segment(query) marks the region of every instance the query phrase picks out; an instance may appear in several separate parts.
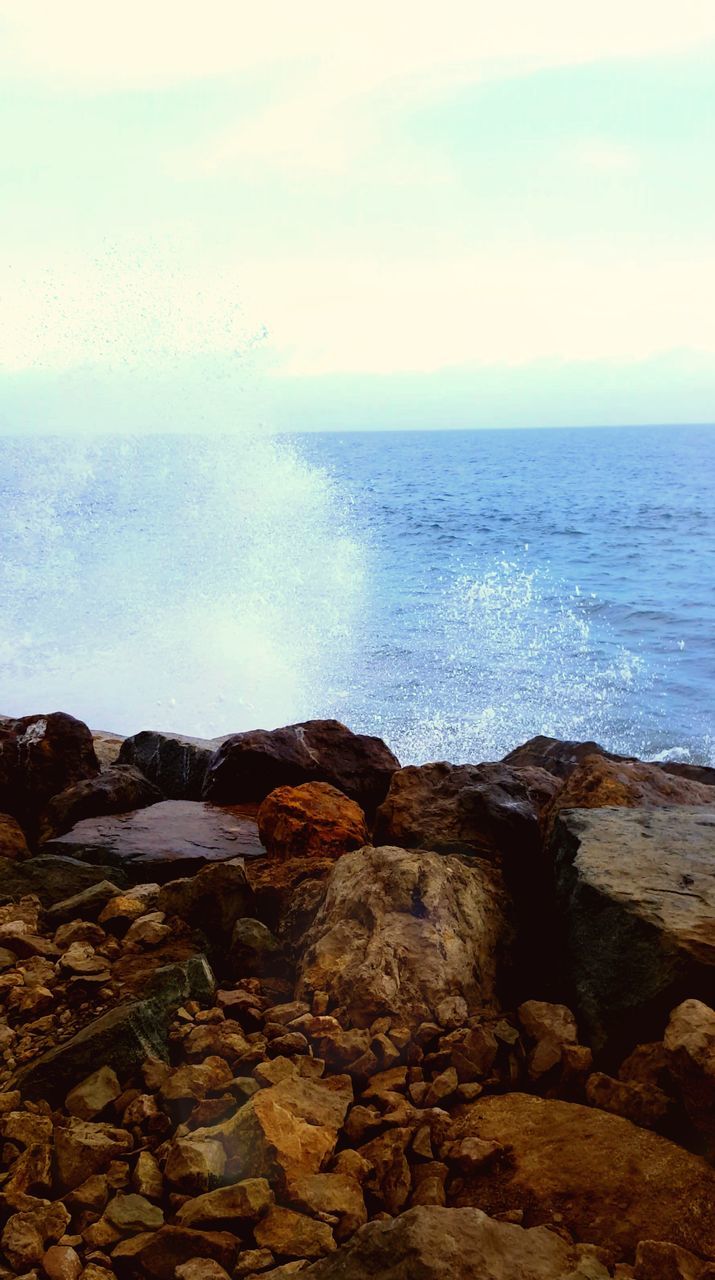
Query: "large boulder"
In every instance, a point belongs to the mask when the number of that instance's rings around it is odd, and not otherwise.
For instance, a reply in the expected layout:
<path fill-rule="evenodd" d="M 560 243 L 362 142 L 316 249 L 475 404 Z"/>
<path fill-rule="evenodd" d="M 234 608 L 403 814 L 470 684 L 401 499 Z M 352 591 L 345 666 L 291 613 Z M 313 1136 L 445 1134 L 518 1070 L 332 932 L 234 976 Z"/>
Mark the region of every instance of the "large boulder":
<path fill-rule="evenodd" d="M 28 833 L 34 836 L 39 814 L 51 798 L 72 784 L 94 776 L 100 771 L 90 730 L 84 723 L 63 712 L 0 720 L 0 812 L 6 812 L 17 818 Z"/>
<path fill-rule="evenodd" d="M 368 1223 L 334 1254 L 309 1266 L 300 1273 L 307 1280 L 368 1280 L 382 1276 L 396 1280 L 535 1280 L 608 1280 L 608 1272 L 591 1257 L 589 1270 L 581 1270 L 579 1251 L 554 1232 L 542 1227 L 529 1229 L 507 1222 L 497 1222 L 476 1208 L 446 1208 L 434 1205 L 419 1205 L 394 1218 Z"/>
<path fill-rule="evenodd" d="M 619 1058 L 635 1043 L 658 1039 L 671 1009 L 685 998 L 711 999 L 715 973 L 715 808 L 682 806 L 665 808 L 607 808 L 562 811 L 552 839 L 558 908 L 563 922 L 568 967 L 574 987 L 578 1011 L 596 1050 L 607 1048 Z"/>
<path fill-rule="evenodd" d="M 499 1144 L 504 1150 L 497 1162 L 466 1175 L 451 1191 L 457 1205 L 477 1205 L 490 1214 L 517 1209 L 523 1209 L 527 1226 L 560 1221 L 577 1240 L 613 1249 L 619 1258 L 631 1260 L 640 1240 L 667 1240 L 709 1258 L 715 1258 L 715 1172 L 706 1162 L 669 1141 L 618 1116 L 582 1105 L 517 1093 L 488 1096 L 464 1108 L 452 1122 L 446 1139 L 447 1145 L 473 1138 Z"/>
<path fill-rule="evenodd" d="M 312 782 L 296 787 L 280 787 L 269 794 L 260 806 L 257 817 L 260 838 L 269 853 L 282 858 L 299 857 L 339 857 L 344 853 L 364 846 L 368 840 L 368 832 L 364 813 L 357 803 L 328 783 Z"/>
<path fill-rule="evenodd" d="M 307 998 L 317 991 L 329 992 L 332 1003 L 345 1008 L 356 1026 L 366 1026 L 383 1013 L 398 1015 L 401 1022 L 413 1025 L 434 1016 L 442 1001 L 459 996 L 471 1007 L 497 1005 L 504 951 L 510 940 L 508 900 L 499 872 L 479 861 L 469 865 L 454 857 L 389 847 L 367 848 L 346 854 L 335 863 L 328 880 L 324 901 L 304 939 L 298 967 L 297 998 Z"/>
<path fill-rule="evenodd" d="M 635 758 L 611 753 L 594 741 L 581 741 L 561 740 L 543 735 L 538 735 L 509 752 L 503 759 L 504 763 L 516 768 L 531 767 L 539 767 L 562 779 L 568 778 L 587 756 L 596 755 L 615 761 L 631 760 Z"/>
<path fill-rule="evenodd" d="M 601 755 L 590 755 L 585 757 L 570 775 L 554 799 L 547 814 L 548 827 L 552 827 L 557 814 L 563 810 L 600 808 L 613 806 L 635 808 L 681 805 L 713 804 L 715 795 L 711 786 L 666 772 L 660 765 L 609 759 Z"/>
<path fill-rule="evenodd" d="M 91 865 L 72 857 L 43 854 L 21 861 L 0 858 L 0 902 L 19 899 L 29 894 L 36 894 L 44 907 L 50 907 L 105 881 L 113 882 L 118 888 L 126 885 L 127 879 L 121 868 L 98 864 Z"/>
<path fill-rule="evenodd" d="M 207 766 L 217 748 L 224 739 L 220 737 L 213 739 L 201 739 L 173 733 L 145 730 L 123 740 L 117 763 L 134 765 L 152 782 L 157 786 L 166 798 L 178 800 L 197 800 L 201 798 Z"/>
<path fill-rule="evenodd" d="M 230 860 L 239 856 L 252 857 L 264 854 L 255 820 L 244 814 L 196 801 L 163 801 L 145 809 L 122 815 L 83 820 L 63 835 L 43 844 L 44 853 L 64 854 L 89 862 L 98 862 L 122 868 L 134 883 L 152 880 L 163 882 L 178 876 L 192 874 L 208 863 Z"/>
<path fill-rule="evenodd" d="M 162 801 L 162 793 L 136 767 L 125 765 L 114 765 L 105 769 L 96 777 L 78 782 L 53 797 L 44 810 L 40 822 L 40 836 L 43 841 L 62 834 L 71 829 L 78 821 L 137 810 Z"/>
<path fill-rule="evenodd" d="M 213 755 L 207 771 L 203 794 L 205 798 L 219 804 L 258 803 L 279 786 L 298 786 L 307 782 L 320 781 L 329 783 L 358 803 L 370 818 L 386 795 L 392 775 L 400 767 L 397 759 L 380 739 L 354 733 L 336 720 L 314 720 L 269 731 L 257 730 L 236 734 L 225 739 Z"/>
<path fill-rule="evenodd" d="M 516 770 L 502 764 L 460 765 L 439 762 L 425 765 L 404 767 L 393 775 L 387 797 L 378 810 L 375 827 L 375 840 L 408 848 L 421 848 L 438 852 L 477 855 L 498 862 L 506 858 L 525 864 L 537 857 L 540 849 L 540 814 L 561 787 L 552 775 L 541 769 Z"/>

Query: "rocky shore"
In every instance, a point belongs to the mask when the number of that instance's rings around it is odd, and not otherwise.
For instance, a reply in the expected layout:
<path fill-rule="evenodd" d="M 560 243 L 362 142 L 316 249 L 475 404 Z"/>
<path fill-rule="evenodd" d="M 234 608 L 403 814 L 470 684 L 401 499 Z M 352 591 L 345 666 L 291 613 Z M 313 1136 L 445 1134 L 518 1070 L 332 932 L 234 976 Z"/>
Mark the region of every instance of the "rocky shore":
<path fill-rule="evenodd" d="M 95 732 L 65 713 L 0 719 L 0 1276 L 42 1280 L 369 1280 L 715 1280 L 715 769 L 624 760 L 592 744 L 535 738 L 496 763 L 402 767 L 384 743 L 327 720 L 204 741 L 151 731 L 122 739 Z"/>

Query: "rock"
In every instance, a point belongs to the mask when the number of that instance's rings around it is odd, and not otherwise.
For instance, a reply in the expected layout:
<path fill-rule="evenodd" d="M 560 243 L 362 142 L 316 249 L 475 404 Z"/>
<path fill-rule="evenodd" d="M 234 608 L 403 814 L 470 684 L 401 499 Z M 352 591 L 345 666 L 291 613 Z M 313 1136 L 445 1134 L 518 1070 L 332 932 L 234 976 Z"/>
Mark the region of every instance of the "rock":
<path fill-rule="evenodd" d="M 259 976 L 274 972 L 284 959 L 282 947 L 270 930 L 259 919 L 241 918 L 234 925 L 228 957 L 231 971 L 239 978 L 250 976 Z"/>
<path fill-rule="evenodd" d="M 554 1232 L 542 1226 L 528 1230 L 510 1223 L 497 1222 L 475 1208 L 445 1208 L 437 1206 L 420 1206 L 408 1210 L 395 1219 L 370 1222 L 332 1255 L 311 1265 L 301 1273 L 305 1280 L 370 1280 L 374 1277 L 389 1276 L 390 1280 L 515 1280 L 585 1280 L 609 1280 L 605 1268 L 588 1273 L 577 1270 L 579 1259 L 578 1251 Z"/>
<path fill-rule="evenodd" d="M 161 1199 L 163 1192 L 163 1178 L 156 1158 L 148 1151 L 140 1151 L 132 1176 L 132 1188 L 140 1195 L 153 1200 Z"/>
<path fill-rule="evenodd" d="M 613 807 L 642 808 L 681 805 L 713 805 L 714 791 L 706 785 L 667 773 L 658 765 L 650 765 L 635 761 L 614 761 L 598 754 L 585 757 L 569 777 L 554 799 L 548 813 L 549 828 L 561 810 Z"/>
<path fill-rule="evenodd" d="M 18 1275 L 41 1262 L 48 1244 L 57 1242 L 62 1236 L 71 1217 L 61 1202 L 50 1204 L 45 1201 L 35 1208 L 11 1215 L 5 1224 L 0 1242 L 4 1253 Z"/>
<path fill-rule="evenodd" d="M 598 755 L 607 760 L 618 761 L 632 761 L 632 757 L 621 756 L 607 751 L 595 742 L 564 741 L 542 735 L 538 735 L 513 750 L 502 759 L 504 763 L 516 768 L 537 767 L 547 771 L 561 779 L 567 779 L 582 763 L 586 757 Z"/>
<path fill-rule="evenodd" d="M 307 1216 L 279 1206 L 272 1206 L 254 1229 L 254 1237 L 259 1247 L 266 1247 L 279 1257 L 298 1258 L 314 1258 L 324 1256 L 336 1250 L 336 1244 L 330 1227 Z"/>
<path fill-rule="evenodd" d="M 68 831 L 79 821 L 104 816 L 124 813 L 143 808 L 164 800 L 161 791 L 145 778 L 139 770 L 130 765 L 115 765 L 102 771 L 98 776 L 78 782 L 52 797 L 43 811 L 40 822 L 40 838 L 45 841 Z"/>
<path fill-rule="evenodd" d="M 36 893 L 44 907 L 50 907 L 104 881 L 112 881 L 122 887 L 127 881 L 121 869 L 98 865 L 88 865 L 74 857 L 41 855 L 21 862 L 0 858 L 0 902 Z"/>
<path fill-rule="evenodd" d="M 99 768 L 90 731 L 85 724 L 63 712 L 15 718 L 0 718 L 0 812 L 6 812 L 18 819 L 26 831 L 36 834 L 38 815 L 51 798 L 73 783 L 96 776 Z"/>
<path fill-rule="evenodd" d="M 275 1197 L 268 1182 L 262 1178 L 244 1180 L 199 1196 L 183 1205 L 178 1211 L 177 1220 L 186 1227 L 207 1226 L 222 1222 L 255 1223 L 275 1202 Z"/>
<path fill-rule="evenodd" d="M 519 1006 L 518 1017 L 526 1036 L 536 1043 L 528 1055 L 528 1064 L 529 1074 L 532 1079 L 537 1079 L 561 1062 L 564 1045 L 577 1044 L 578 1037 L 576 1021 L 571 1011 L 566 1006 L 531 1000 Z"/>
<path fill-rule="evenodd" d="M 541 842 L 539 818 L 544 791 L 549 799 L 561 788 L 551 775 L 539 771 L 540 790 L 536 791 L 535 784 L 517 770 L 501 764 L 455 765 L 443 762 L 403 768 L 393 775 L 388 794 L 376 817 L 375 842 L 456 854 L 477 855 L 492 861 L 512 860 L 526 866 L 539 857 Z"/>
<path fill-rule="evenodd" d="M 161 1209 L 142 1196 L 134 1193 L 125 1194 L 119 1193 L 108 1203 L 104 1216 L 113 1226 L 123 1234 L 135 1234 L 145 1231 L 158 1229 L 164 1223 L 164 1215 Z"/>
<path fill-rule="evenodd" d="M 338 1241 L 348 1238 L 367 1221 L 367 1211 L 361 1185 L 357 1178 L 344 1173 L 337 1172 L 321 1173 L 306 1176 L 295 1186 L 288 1188 L 288 1196 L 293 1205 L 314 1216 L 327 1213 L 335 1216 L 339 1219 L 334 1231 Z"/>
<path fill-rule="evenodd" d="M 55 1129 L 55 1158 L 57 1181 L 63 1193 L 78 1186 L 91 1175 L 105 1170 L 111 1161 L 131 1150 L 133 1146 L 132 1136 L 126 1131 L 103 1123 L 92 1123 L 82 1120 L 71 1118 Z"/>
<path fill-rule="evenodd" d="M 42 849 L 46 853 L 69 855 L 78 859 L 122 868 L 132 882 L 139 883 L 148 879 L 164 882 L 180 875 L 193 874 L 207 864 L 263 854 L 254 819 L 227 809 L 192 801 L 165 801 L 132 813 L 81 821 L 66 834 L 45 842 Z"/>
<path fill-rule="evenodd" d="M 315 720 L 270 731 L 258 730 L 229 736 L 215 752 L 209 764 L 204 785 L 204 798 L 219 804 L 259 802 L 279 786 L 296 787 L 309 782 L 327 782 L 357 802 L 370 818 L 386 795 L 392 774 L 399 768 L 399 762 L 380 739 L 354 733 L 336 720 Z"/>
<path fill-rule="evenodd" d="M 688 999 L 672 1010 L 664 1038 L 664 1046 L 668 1055 L 669 1067 L 688 1116 L 696 1130 L 703 1136 L 706 1150 L 715 1151 L 715 1011 L 699 1000 Z"/>
<path fill-rule="evenodd" d="M 501 955 L 509 939 L 508 904 L 498 872 L 480 862 L 470 865 L 429 852 L 371 847 L 344 855 L 333 867 L 322 906 L 304 940 L 296 990 L 299 998 L 310 999 L 314 992 L 328 992 L 332 1003 L 345 1009 L 355 1025 L 365 1027 L 384 1014 L 397 1014 L 401 1022 L 417 1027 L 448 996 L 461 995 L 469 1006 L 493 1005 L 497 1002 Z"/>
<path fill-rule="evenodd" d="M 636 1253 L 634 1276 L 636 1280 L 696 1280 L 705 1279 L 706 1264 L 689 1251 L 667 1242 L 646 1240 L 639 1243 Z M 712 1280 L 713 1270 L 707 1266 L 707 1280 Z"/>
<path fill-rule="evenodd" d="M 225 1269 L 216 1262 L 205 1258 L 195 1258 L 175 1268 L 175 1274 L 176 1280 L 231 1280 Z"/>
<path fill-rule="evenodd" d="M 92 735 L 95 751 L 101 770 L 106 769 L 118 763 L 118 756 L 124 737 L 111 732 L 93 730 Z"/>
<path fill-rule="evenodd" d="M 667 1115 L 670 1108 L 670 1099 L 661 1089 L 651 1084 L 641 1084 L 617 1080 L 603 1073 L 597 1072 L 588 1077 L 585 1088 L 586 1098 L 589 1103 L 604 1110 L 621 1116 L 638 1125 L 649 1128 L 657 1127 Z"/>
<path fill-rule="evenodd" d="M 15 818 L 8 814 L 0 813 L 0 858 L 11 860 L 27 858 L 31 855 L 23 830 Z"/>
<path fill-rule="evenodd" d="M 595 1050 L 607 1048 L 620 1059 L 635 1042 L 656 1039 L 670 1009 L 686 996 L 706 999 L 715 978 L 715 881 L 713 857 L 715 842 L 715 808 L 685 806 L 647 809 L 608 808 L 562 813 L 552 837 L 558 904 L 564 922 L 568 960 L 579 1012 Z"/>
<path fill-rule="evenodd" d="M 153 1280 L 174 1280 L 179 1267 L 196 1259 L 206 1259 L 216 1262 L 228 1272 L 232 1272 L 238 1252 L 239 1242 L 235 1236 L 227 1232 L 212 1232 L 193 1230 L 180 1226 L 165 1225 L 153 1234 L 140 1237 L 140 1244 L 129 1252 L 129 1256 L 140 1265 L 144 1273 Z M 118 1269 L 125 1247 L 120 1245 L 112 1254 Z"/>
<path fill-rule="evenodd" d="M 229 1160 L 229 1167 L 233 1180 L 265 1177 L 272 1186 L 299 1185 L 305 1177 L 319 1171 L 334 1148 L 353 1094 L 350 1077 L 338 1076 L 316 1080 L 295 1076 L 258 1091 L 229 1120 L 210 1129 L 196 1130 L 195 1137 L 215 1137 L 223 1143 Z"/>
<path fill-rule="evenodd" d="M 98 917 L 99 923 L 106 932 L 118 937 L 122 937 L 133 922 L 157 905 L 160 889 L 158 884 L 150 883 L 136 886 L 126 893 L 121 893 L 110 899 Z"/>
<path fill-rule="evenodd" d="M 166 1038 L 170 1019 L 174 1011 L 188 1000 L 205 998 L 213 991 L 214 979 L 204 956 L 197 956 L 182 964 L 168 965 L 156 970 L 147 989 L 147 998 L 121 1005 L 96 1018 L 70 1039 L 43 1054 L 18 1073 L 17 1082 L 24 1096 L 34 1098 L 62 1099 L 73 1086 L 86 1077 L 98 1061 L 114 1069 L 120 1077 L 127 1076 L 148 1058 L 163 1058 L 167 1053 Z"/>
<path fill-rule="evenodd" d="M 261 805 L 257 817 L 260 838 L 270 854 L 280 858 L 299 857 L 337 858 L 346 852 L 360 848 L 368 843 L 368 832 L 364 813 L 358 805 L 330 784 L 322 782 L 314 782 L 295 787 L 280 787 L 270 793 Z"/>
<path fill-rule="evenodd" d="M 96 920 L 112 900 L 121 895 L 121 890 L 110 881 L 100 881 L 75 894 L 54 904 L 46 913 L 48 925 L 58 926 L 66 922 L 73 922 L 77 920 Z"/>
<path fill-rule="evenodd" d="M 513 1093 L 483 1097 L 466 1108 L 450 1123 L 449 1142 L 472 1136 L 499 1143 L 508 1150 L 508 1157 L 465 1181 L 456 1201 L 460 1204 L 477 1204 L 491 1215 L 513 1207 L 523 1209 L 532 1223 L 550 1221 L 556 1213 L 575 1239 L 612 1249 L 617 1258 L 631 1258 L 640 1239 L 665 1239 L 709 1257 L 715 1256 L 715 1173 L 704 1161 L 663 1138 L 617 1116 L 577 1104 Z"/>
<path fill-rule="evenodd" d="M 124 937 L 124 948 L 129 949 L 149 949 L 160 945 L 171 937 L 173 931 L 165 922 L 165 916 L 163 912 L 157 911 L 148 913 L 137 918 L 130 927 Z"/>
<path fill-rule="evenodd" d="M 691 763 L 665 761 L 659 764 L 660 768 L 672 775 L 715 787 L 715 767 L 711 766 L 690 764 Z"/>
<path fill-rule="evenodd" d="M 86 1120 L 92 1120 L 98 1115 L 115 1099 L 120 1095 L 121 1087 L 115 1071 L 110 1067 L 105 1065 L 74 1087 L 68 1094 L 65 1100 L 65 1108 L 71 1115 Z"/>
<path fill-rule="evenodd" d="M 118 759 L 121 764 L 136 766 L 149 781 L 156 785 L 167 799 L 182 800 L 200 800 L 206 771 L 210 759 L 224 738 L 203 739 L 156 731 L 142 731 L 123 740 Z"/>
<path fill-rule="evenodd" d="M 189 1196 L 202 1196 L 222 1178 L 226 1164 L 226 1154 L 224 1148 L 218 1138 L 203 1138 L 193 1135 L 190 1137 L 174 1139 L 171 1143 L 164 1168 L 164 1175 L 169 1183 L 178 1191 Z"/>
<path fill-rule="evenodd" d="M 83 1265 L 79 1256 L 73 1247 L 64 1245 L 52 1245 L 42 1257 L 42 1268 L 49 1280 L 77 1280 L 82 1272 Z"/>
<path fill-rule="evenodd" d="M 167 917 L 176 916 L 204 934 L 208 941 L 223 954 L 229 946 L 236 921 L 241 918 L 253 916 L 255 911 L 254 895 L 248 883 L 242 862 L 231 860 L 206 866 L 191 878 L 173 880 L 162 886 L 157 901 L 157 906 Z"/>

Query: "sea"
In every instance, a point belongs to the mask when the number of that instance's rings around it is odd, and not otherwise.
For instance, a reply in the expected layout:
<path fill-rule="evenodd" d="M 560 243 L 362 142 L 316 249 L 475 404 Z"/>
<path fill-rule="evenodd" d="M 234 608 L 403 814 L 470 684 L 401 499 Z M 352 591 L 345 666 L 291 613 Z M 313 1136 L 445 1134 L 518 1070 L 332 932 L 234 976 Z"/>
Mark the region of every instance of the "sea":
<path fill-rule="evenodd" d="M 0 713 L 10 716 L 65 709 L 97 728 L 128 734 L 151 727 L 205 737 L 329 716 L 385 739 L 403 762 L 495 760 L 536 733 L 598 741 L 609 749 L 646 758 L 715 763 L 715 428 L 674 426 L 634 428 L 365 432 L 273 436 L 258 430 L 199 436 L 0 438 Z"/>

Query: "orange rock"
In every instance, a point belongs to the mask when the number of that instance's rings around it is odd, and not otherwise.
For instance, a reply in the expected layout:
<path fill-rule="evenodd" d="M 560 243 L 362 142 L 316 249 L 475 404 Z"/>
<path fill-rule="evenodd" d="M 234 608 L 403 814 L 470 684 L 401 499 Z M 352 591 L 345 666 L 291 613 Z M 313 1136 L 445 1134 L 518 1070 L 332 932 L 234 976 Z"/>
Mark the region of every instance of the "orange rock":
<path fill-rule="evenodd" d="M 30 856 L 30 852 L 22 829 L 16 819 L 10 815 L 0 812 L 0 857 L 11 859 L 22 859 Z"/>
<path fill-rule="evenodd" d="M 339 857 L 344 853 L 361 847 L 369 841 L 365 816 L 359 805 L 326 782 L 310 782 L 296 787 L 280 787 L 270 793 L 263 802 L 258 812 L 259 835 L 268 852 L 281 858 L 296 857 Z"/>
<path fill-rule="evenodd" d="M 587 756 L 572 773 L 554 799 L 546 817 L 550 830 L 557 815 L 563 809 L 603 808 L 612 806 L 632 808 L 708 804 L 713 804 L 713 787 L 665 772 L 660 766 L 633 761 L 610 760 L 598 753 Z"/>

